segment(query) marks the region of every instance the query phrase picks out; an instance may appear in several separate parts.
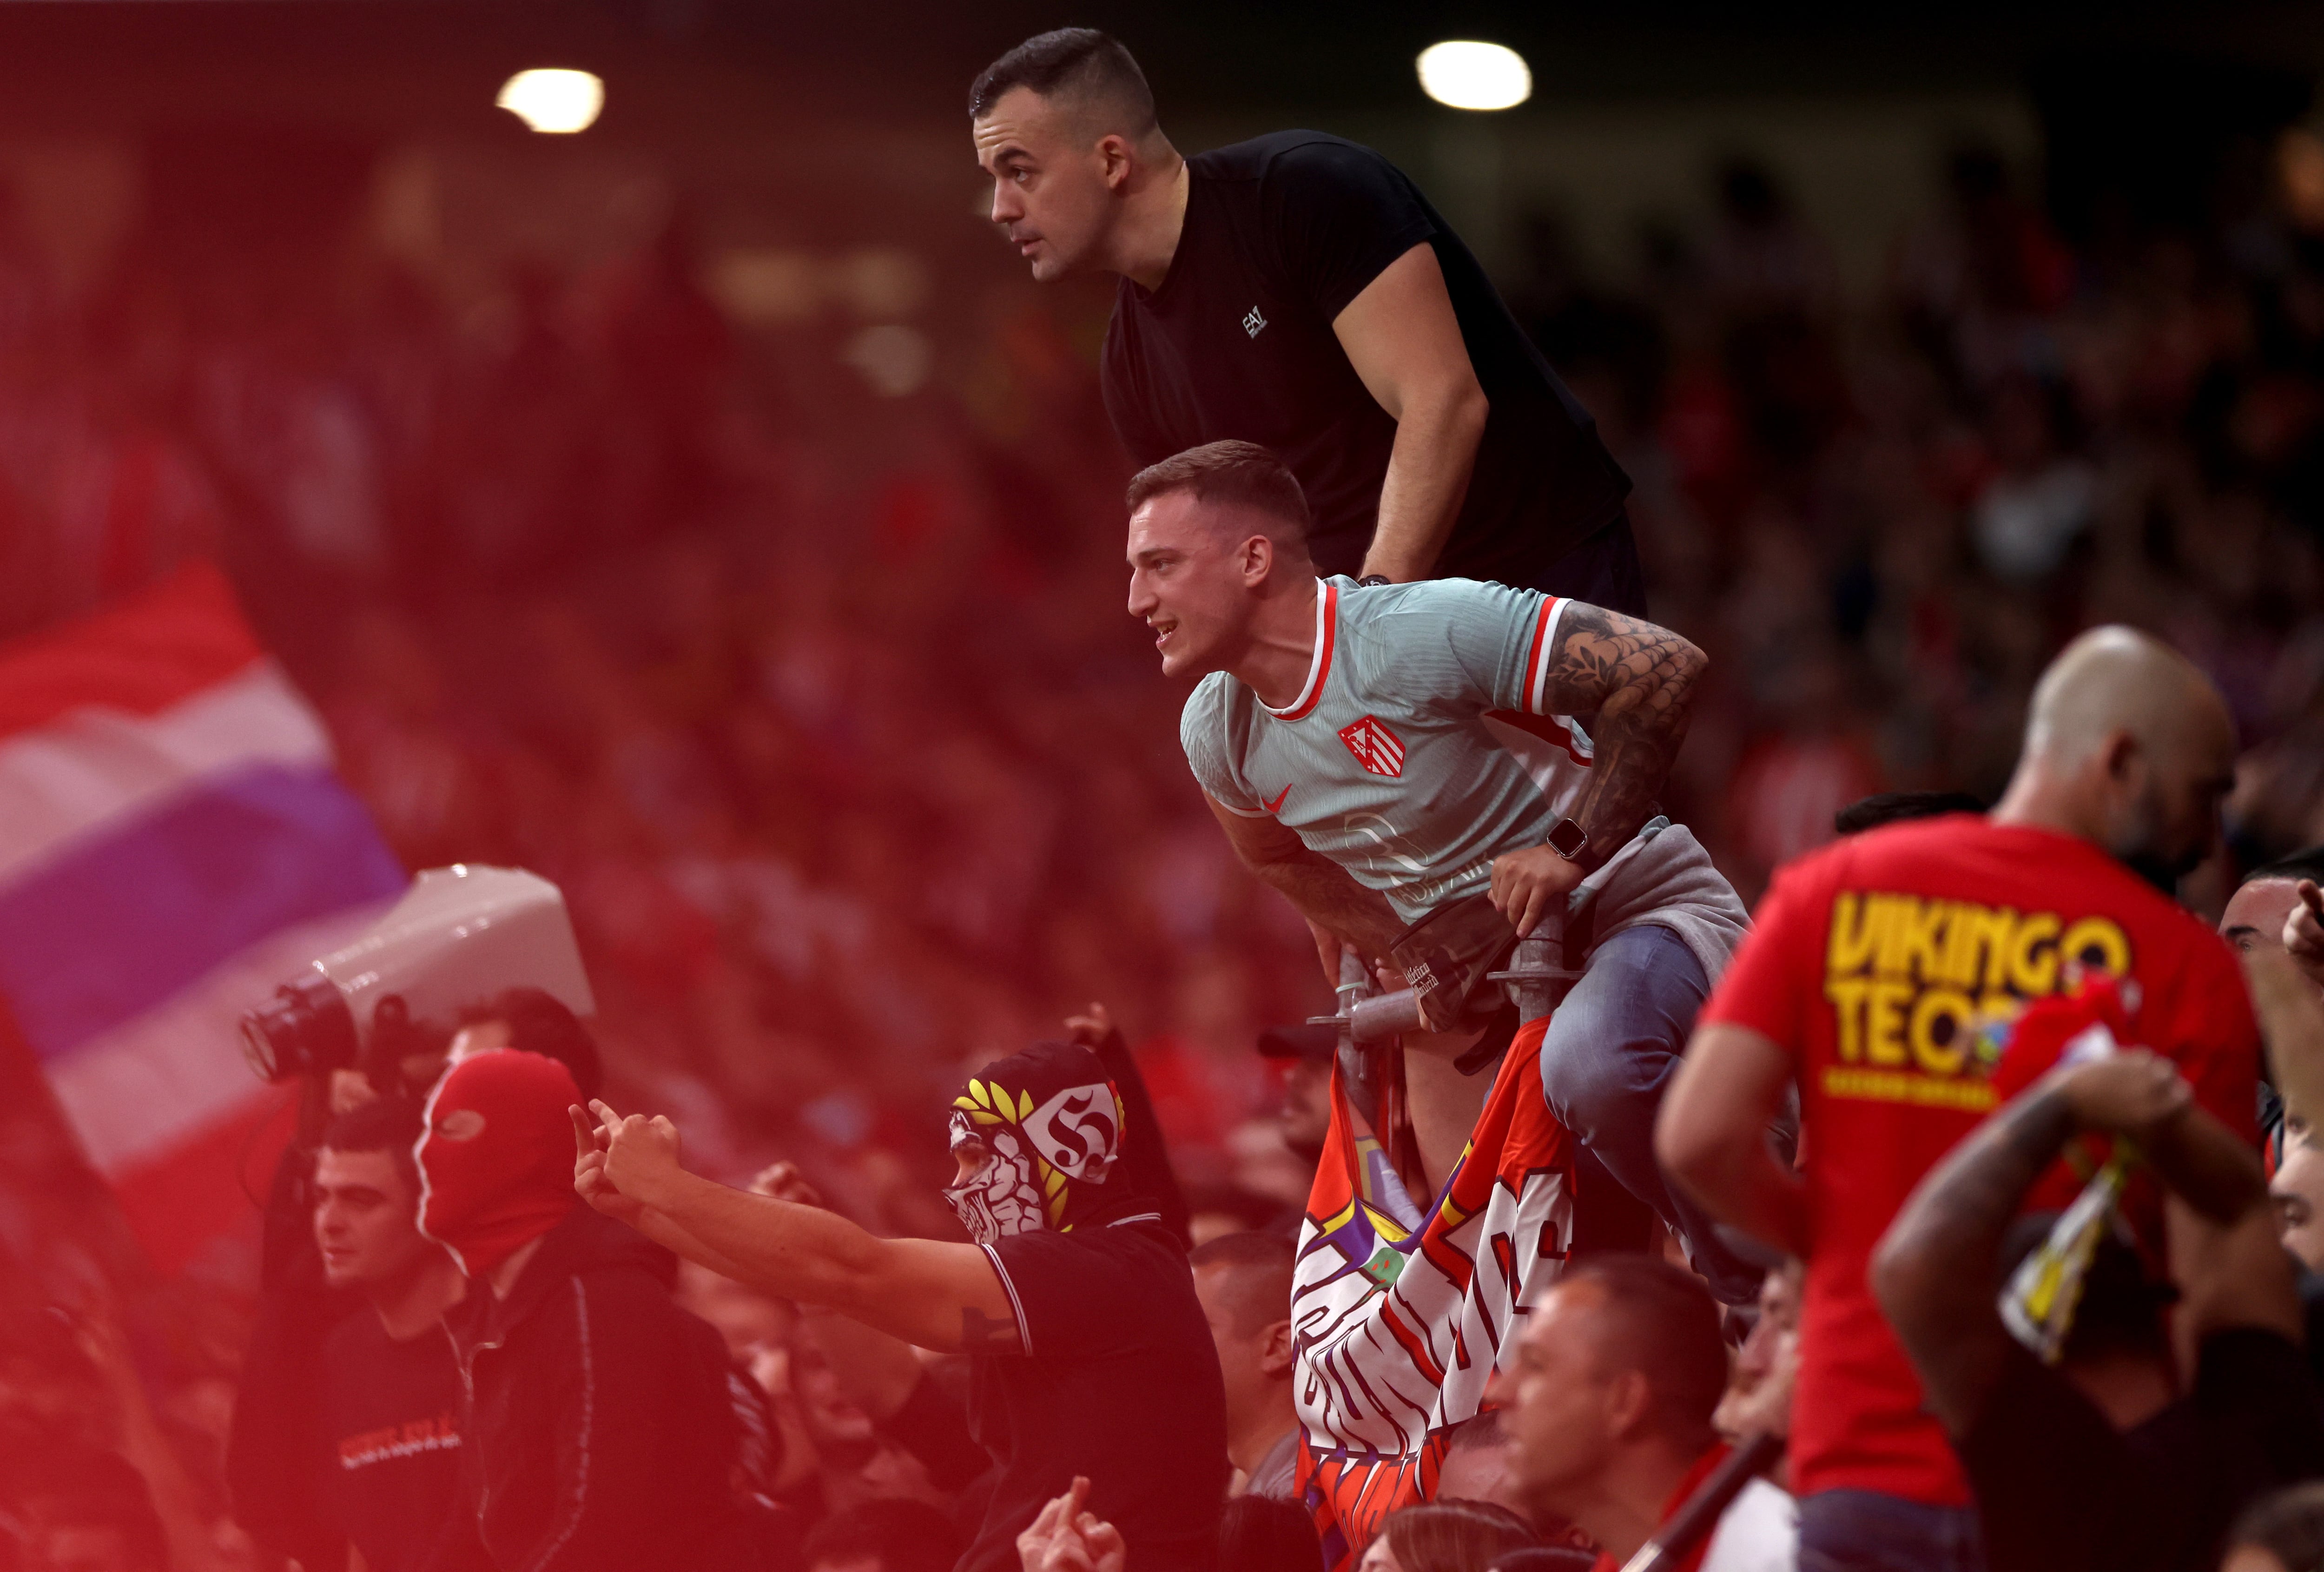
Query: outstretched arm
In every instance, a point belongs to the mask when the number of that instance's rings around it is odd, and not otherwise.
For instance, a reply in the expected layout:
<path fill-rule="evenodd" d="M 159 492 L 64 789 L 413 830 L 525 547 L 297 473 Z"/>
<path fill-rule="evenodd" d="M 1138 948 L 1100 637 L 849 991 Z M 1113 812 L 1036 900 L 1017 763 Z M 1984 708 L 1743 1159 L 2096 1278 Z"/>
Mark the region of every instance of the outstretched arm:
<path fill-rule="evenodd" d="M 1529 847 L 1496 858 L 1490 888 L 1494 902 L 1522 937 L 1593 867 L 1620 849 L 1652 816 L 1687 729 L 1695 688 L 1709 662 L 1702 652 L 1683 637 L 1659 625 L 1584 603 L 1569 602 L 1558 622 L 1558 642 L 1547 670 L 1542 710 L 1586 719 L 1594 751 L 1590 780 L 1573 816 L 1590 842 L 1578 865 L 1547 846 Z"/>
<path fill-rule="evenodd" d="M 667 1118 L 622 1117 L 597 1100 L 594 1129 L 576 1109 L 577 1151 L 576 1186 L 583 1198 L 679 1254 L 761 1292 L 835 1310 L 917 1345 L 941 1352 L 1012 1350 L 1019 1345 L 1013 1308 L 989 1257 L 974 1245 L 926 1240 L 878 1238 L 836 1213 L 738 1190 L 691 1174 L 681 1167 L 677 1133 Z"/>

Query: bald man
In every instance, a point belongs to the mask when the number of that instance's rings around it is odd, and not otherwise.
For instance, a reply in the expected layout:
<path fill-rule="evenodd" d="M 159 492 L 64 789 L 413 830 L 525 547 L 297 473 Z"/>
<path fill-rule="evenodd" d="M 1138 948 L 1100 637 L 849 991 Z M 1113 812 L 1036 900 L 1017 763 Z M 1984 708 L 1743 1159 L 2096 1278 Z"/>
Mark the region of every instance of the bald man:
<path fill-rule="evenodd" d="M 2124 627 L 2085 633 L 2058 657 L 2035 689 L 2020 762 L 2002 802 L 1988 815 L 1960 814 L 1890 827 L 1831 845 L 1778 873 L 1733 964 L 1705 1007 L 1657 1124 L 1657 1151 L 1674 1183 L 1720 1220 L 1800 1257 L 1806 1266 L 1790 1463 L 1802 1505 L 1801 1568 L 1972 1569 L 1980 1564 L 1970 1491 L 1941 1428 L 1924 1412 L 1918 1379 L 1866 1286 L 1868 1254 L 1914 1184 L 1997 1104 L 1993 1077 L 2024 1005 L 2103 975 L 2121 980 L 2131 1039 L 2175 1061 L 2202 1105 L 2240 1135 L 2254 1134 L 2258 1037 L 2234 953 L 2167 893 L 2217 844 L 2218 807 L 2232 781 L 2235 734 L 2221 699 L 2200 672 L 2164 645 Z M 1761 1135 L 1795 1077 L 1802 1099 L 1802 1172 L 1778 1163 Z"/>

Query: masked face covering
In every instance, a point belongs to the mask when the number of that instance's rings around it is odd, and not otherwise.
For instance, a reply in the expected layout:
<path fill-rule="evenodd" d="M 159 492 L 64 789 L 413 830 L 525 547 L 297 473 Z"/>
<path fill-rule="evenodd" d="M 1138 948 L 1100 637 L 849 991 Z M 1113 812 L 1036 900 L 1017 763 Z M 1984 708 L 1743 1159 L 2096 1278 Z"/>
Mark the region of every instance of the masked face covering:
<path fill-rule="evenodd" d="M 1099 1225 L 1132 1211 L 1141 1198 L 1106 1186 L 1120 1157 L 1123 1116 L 1120 1100 L 1093 1052 L 1065 1043 L 1045 1042 L 982 1068 L 952 1105 L 950 1144 L 956 1152 L 967 1142 L 982 1143 L 987 1158 L 967 1179 L 943 1192 L 973 1240 L 980 1244 L 1044 1227 L 1067 1233 L 1077 1225 Z"/>
<path fill-rule="evenodd" d="M 573 1136 L 567 1109 L 580 1099 L 571 1075 L 563 1065 L 542 1055 L 497 1049 L 463 1059 L 442 1077 L 426 1101 L 426 1127 L 413 1151 L 422 1180 L 419 1220 L 421 1234 L 445 1246 L 469 1278 L 486 1273 L 561 1220 L 575 1203 Z"/>

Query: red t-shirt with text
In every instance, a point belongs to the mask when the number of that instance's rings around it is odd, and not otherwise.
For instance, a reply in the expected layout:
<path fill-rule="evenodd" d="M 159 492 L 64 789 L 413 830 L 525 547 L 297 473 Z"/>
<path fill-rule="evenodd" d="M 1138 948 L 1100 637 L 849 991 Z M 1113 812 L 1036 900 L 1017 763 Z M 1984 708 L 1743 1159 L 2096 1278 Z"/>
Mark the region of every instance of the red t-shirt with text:
<path fill-rule="evenodd" d="M 1790 1449 L 1794 1493 L 1849 1487 L 1940 1505 L 1967 1504 L 1968 1484 L 1865 1280 L 1868 1256 L 1914 1186 L 1997 1101 L 1989 1079 L 2023 1005 L 2097 971 L 2126 980 L 2136 1041 L 2174 1060 L 2206 1109 L 2255 1141 L 2258 1034 L 2238 967 L 2228 948 L 2196 919 L 2089 842 L 1967 814 L 1890 827 L 1831 845 L 1781 870 L 1755 913 L 1754 925 L 1700 1018 L 1752 1029 L 1793 1054 L 1802 1098 L 1803 1161 L 1811 1227 Z"/>

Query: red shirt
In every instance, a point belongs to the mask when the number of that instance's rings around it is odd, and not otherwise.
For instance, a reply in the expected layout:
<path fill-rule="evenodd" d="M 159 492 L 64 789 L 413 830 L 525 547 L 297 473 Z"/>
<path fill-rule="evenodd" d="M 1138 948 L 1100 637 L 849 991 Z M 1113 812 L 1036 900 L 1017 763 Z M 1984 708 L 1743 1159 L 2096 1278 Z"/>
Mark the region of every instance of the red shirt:
<path fill-rule="evenodd" d="M 1923 1411 L 1920 1383 L 1866 1284 L 1868 1257 L 1913 1187 L 1997 1101 L 1989 1077 L 2022 1006 L 2093 968 L 2129 981 L 2136 1041 L 2176 1061 L 2201 1105 L 2236 1131 L 2255 1134 L 2258 1035 L 2238 967 L 2227 947 L 2198 920 L 2092 844 L 2059 834 L 1961 815 L 1891 827 L 1831 845 L 1779 872 L 1755 915 L 1755 925 L 1701 1016 L 1760 1031 L 1793 1054 L 1800 1087 L 1811 1232 L 1790 1448 L 1794 1493 L 1852 1487 L 1940 1505 L 1967 1504 L 1969 1489 L 1939 1424 Z"/>

